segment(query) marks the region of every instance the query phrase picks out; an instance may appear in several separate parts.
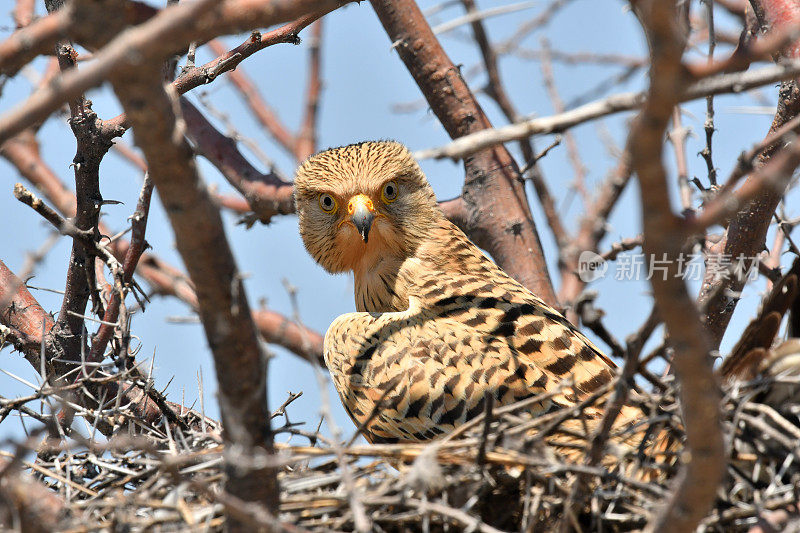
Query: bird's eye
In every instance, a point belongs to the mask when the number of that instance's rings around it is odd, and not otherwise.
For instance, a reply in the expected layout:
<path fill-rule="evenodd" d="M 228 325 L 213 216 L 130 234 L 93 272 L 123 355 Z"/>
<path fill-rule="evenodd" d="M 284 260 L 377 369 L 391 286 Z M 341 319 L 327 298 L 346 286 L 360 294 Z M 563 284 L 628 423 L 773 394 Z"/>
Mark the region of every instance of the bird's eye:
<path fill-rule="evenodd" d="M 333 212 L 337 206 L 337 202 L 330 194 L 324 193 L 319 196 L 319 203 L 320 207 L 324 212 L 329 213 Z"/>
<path fill-rule="evenodd" d="M 396 200 L 398 195 L 398 187 L 395 181 L 388 181 L 383 187 L 381 196 L 383 201 L 388 204 Z"/>

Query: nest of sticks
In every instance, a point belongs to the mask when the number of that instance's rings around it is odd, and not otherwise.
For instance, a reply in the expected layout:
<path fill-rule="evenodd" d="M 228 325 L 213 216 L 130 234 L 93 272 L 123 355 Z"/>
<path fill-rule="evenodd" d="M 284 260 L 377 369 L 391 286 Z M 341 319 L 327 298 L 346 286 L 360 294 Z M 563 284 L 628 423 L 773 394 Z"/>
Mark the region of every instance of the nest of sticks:
<path fill-rule="evenodd" d="M 288 411 L 299 394 L 291 395 L 272 417 L 285 422 L 276 431 L 276 451 L 269 459 L 279 466 L 280 510 L 275 517 L 224 492 L 225 469 L 249 460 L 223 448 L 220 425 L 197 411 L 179 406 L 167 416 L 148 424 L 138 416 L 134 405 L 104 399 L 95 410 L 68 402 L 69 390 L 40 386 L 28 397 L 0 400 L 0 422 L 36 419 L 38 428 L 26 428 L 27 440 L 10 441 L 12 451 L 0 451 L 0 524 L 10 527 L 38 524 L 40 530 L 83 531 L 210 531 L 223 529 L 226 515 L 233 515 L 257 529 L 308 531 L 630 531 L 650 524 L 669 497 L 682 465 L 683 431 L 678 383 L 663 369 L 672 354 L 665 343 L 644 357 L 630 347 L 618 379 L 572 407 L 532 417 L 527 407 L 561 391 L 552 391 L 509 406 L 492 407 L 451 434 L 430 444 L 358 445 L 356 434 L 344 444 L 289 422 Z M 775 337 L 787 312 L 790 325 L 800 321 L 798 289 L 799 260 L 766 297 L 760 310 L 718 371 L 722 385 L 723 434 L 727 453 L 727 472 L 713 509 L 700 526 L 706 531 L 746 531 L 766 523 L 775 528 L 799 527 L 795 517 L 800 488 L 800 339 L 792 339 L 776 347 Z M 93 386 L 111 380 L 152 389 L 138 370 L 108 365 L 86 374 L 69 388 Z M 677 445 L 654 454 L 651 448 L 659 439 L 645 437 L 636 449 L 615 444 L 625 440 L 624 431 L 668 438 Z M 55 414 L 61 408 L 84 420 L 87 431 L 65 433 Z M 623 403 L 642 413 L 634 425 L 613 425 Z M 569 431 L 573 455 L 556 451 L 548 437 Z M 591 410 L 604 412 L 601 424 L 576 424 Z M 28 406 L 36 401 L 43 405 L 38 411 Z"/>
<path fill-rule="evenodd" d="M 287 531 L 349 531 L 367 528 L 378 531 L 531 531 L 563 527 L 576 530 L 635 530 L 649 523 L 669 496 L 671 483 L 680 469 L 680 454 L 655 466 L 644 452 L 619 454 L 612 467 L 587 461 L 569 462 L 545 443 L 545 436 L 557 430 L 564 420 L 578 418 L 602 396 L 598 394 L 575 407 L 534 418 L 526 415 L 526 402 L 485 413 L 447 439 L 426 445 L 360 445 L 335 443 L 317 434 L 303 432 L 287 422 L 277 435 L 292 434 L 289 444 L 277 445 L 281 494 L 280 513 L 276 518 L 243 506 L 238 512 L 256 527 L 281 525 Z M 222 492 L 225 460 L 219 426 L 187 410 L 184 429 L 164 423 L 144 428 L 126 406 L 98 413 L 116 429 L 114 438 L 42 438 L 34 432 L 26 442 L 16 443 L 16 453 L 5 452 L 2 488 L 5 497 L 18 498 L 21 505 L 5 507 L 5 525 L 21 524 L 25 513 L 45 513 L 55 529 L 78 532 L 103 530 L 150 531 L 218 530 L 224 526 L 224 508 L 237 507 Z M 800 439 L 800 406 L 789 403 L 784 410 L 760 401 L 766 390 L 800 388 L 797 377 L 758 377 L 747 382 L 735 381 L 724 388 L 725 437 L 729 452 L 728 473 L 715 508 L 702 525 L 708 531 L 748 530 L 769 512 L 791 510 L 798 500 L 800 483 L 800 457 L 796 456 Z M 670 430 L 676 439 L 683 438 L 674 385 L 667 377 L 654 392 L 631 392 L 630 401 L 650 416 L 641 419 L 651 432 Z M 588 456 L 598 437 L 596 432 L 573 436 Z M 605 454 L 616 453 L 608 434 Z M 36 450 L 36 460 L 23 459 Z"/>

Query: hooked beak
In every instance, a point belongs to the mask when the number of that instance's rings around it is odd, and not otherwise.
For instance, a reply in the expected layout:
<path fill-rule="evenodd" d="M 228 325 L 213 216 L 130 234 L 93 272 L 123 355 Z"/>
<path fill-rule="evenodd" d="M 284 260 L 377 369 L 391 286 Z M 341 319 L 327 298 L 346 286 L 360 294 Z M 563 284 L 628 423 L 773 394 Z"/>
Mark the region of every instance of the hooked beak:
<path fill-rule="evenodd" d="M 367 243 L 368 237 L 375 214 L 375 210 L 372 202 L 370 198 L 363 194 L 359 194 L 349 200 L 348 207 L 348 213 L 351 217 L 351 221 L 359 232 L 364 242 Z"/>

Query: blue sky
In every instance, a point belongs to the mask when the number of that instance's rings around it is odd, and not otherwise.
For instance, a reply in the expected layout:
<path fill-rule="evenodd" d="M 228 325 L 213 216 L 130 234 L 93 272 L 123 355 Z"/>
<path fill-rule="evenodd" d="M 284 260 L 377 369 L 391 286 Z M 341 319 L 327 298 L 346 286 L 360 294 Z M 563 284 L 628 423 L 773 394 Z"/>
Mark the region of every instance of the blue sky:
<path fill-rule="evenodd" d="M 369 139 L 397 139 L 416 151 L 448 142 L 447 134 L 421 100 L 421 94 L 391 46 L 368 2 L 348 6 L 326 17 L 323 40 L 323 89 L 319 128 L 319 148 Z M 246 229 L 226 214 L 227 233 L 241 271 L 247 275 L 246 286 L 253 307 L 264 301 L 269 308 L 290 315 L 294 312 L 282 280 L 297 286 L 299 311 L 303 323 L 323 333 L 337 315 L 354 310 L 351 277 L 331 277 L 311 260 L 298 237 L 296 217 L 276 217 L 270 225 Z M 168 318 L 189 316 L 188 308 L 173 298 L 155 298 L 144 313 L 134 316 L 132 330 L 141 346 L 137 359 L 143 361 L 155 356 L 154 379 L 172 401 L 194 403 L 198 398 L 197 376 L 202 371 L 205 384 L 205 410 L 217 417 L 213 363 L 200 324 L 174 323 Z M 547 26 L 527 37 L 522 46 L 537 50 L 544 35 L 555 50 L 644 56 L 646 48 L 638 23 L 621 0 L 573 0 Z M 241 66 L 288 127 L 296 131 L 300 121 L 305 90 L 307 46 L 277 45 L 248 58 Z M 740 152 L 762 138 L 769 126 L 771 114 L 750 112 L 757 106 L 774 106 L 778 89 L 772 85 L 752 94 L 716 98 L 715 164 L 724 180 Z M 19 175 L 4 160 L 0 160 L 0 228 L 0 257 L 13 271 L 20 271 L 26 254 L 45 241 L 49 229 L 33 211 L 14 200 L 11 190 Z M 288 391 L 305 393 L 288 409 L 293 422 L 306 421 L 308 430 L 316 427 L 320 409 L 319 389 L 312 367 L 278 347 L 270 347 L 275 356 L 269 368 L 269 402 L 273 409 L 285 400 Z M 224 76 L 188 96 L 196 103 L 206 100 L 228 116 L 240 134 L 258 144 L 286 175 L 292 175 L 296 163 L 263 131 Z M 620 340 L 637 329 L 652 307 L 647 281 L 617 281 L 609 277 L 590 286 L 600 292 L 598 303 L 606 312 L 606 325 Z M 622 114 L 573 129 L 592 192 L 617 162 L 601 137 L 609 136 L 619 148 L 624 144 L 630 114 Z M 104 221 L 116 230 L 122 229 L 135 206 L 142 175 L 113 151 L 106 157 L 101 168 L 102 196 L 125 203 L 104 208 Z M 544 116 L 554 112 L 542 84 L 540 63 L 513 57 L 501 58 L 501 74 L 520 114 Z M 616 67 L 554 63 L 555 79 L 564 101 L 599 98 L 607 94 L 597 87 L 624 69 Z M 542 160 L 542 167 L 567 227 L 574 230 L 584 208 L 569 188 L 574 176 L 563 143 Z M 44 159 L 66 183 L 74 184 L 70 165 L 76 147 L 64 115 L 50 117 L 39 133 Z M 482 88 L 486 76 L 472 68 L 480 62 L 476 47 L 464 38 L 470 31 L 466 25 L 440 38 L 447 52 L 467 76 L 473 91 Z M 616 240 L 637 235 L 641 228 L 636 186 L 632 181 L 616 209 L 603 250 Z M 176 265 L 182 265 L 164 212 L 155 195 L 146 237 L 155 254 Z M 705 162 L 696 155 L 704 146 L 703 126 L 705 101 L 684 106 L 684 124 L 694 132 L 687 145 L 690 174 L 706 182 Z M 441 199 L 457 196 L 464 176 L 461 165 L 448 161 L 422 161 L 422 167 Z M 63 237 L 38 269 L 32 284 L 62 291 L 70 243 Z M 491 40 L 501 42 L 550 3 L 544 1 L 527 10 L 493 18 L 486 23 Z M 43 70 L 44 60 L 39 59 L 25 73 L 6 83 L 0 98 L 0 112 L 8 110 L 31 92 L 30 78 Z M 747 288 L 723 346 L 723 352 L 754 313 L 763 284 Z M 530 199 L 552 273 L 557 273 L 554 241 L 532 193 Z M 0 367 L 34 382 L 34 372 L 20 355 L 5 349 L 0 354 Z M 106 86 L 89 94 L 102 118 L 113 118 L 121 109 Z M 335 419 L 346 436 L 355 430 L 328 384 Z M 5 374 L 0 374 L 0 393 L 7 397 L 27 393 L 26 388 Z M 216 170 L 200 159 L 201 176 L 224 191 L 231 190 Z M 60 295 L 36 289 L 32 291 L 45 308 L 56 312 L 60 305 Z M 644 89 L 645 73 L 640 70 L 613 92 Z M 433 23 L 445 22 L 463 14 L 459 3 L 431 17 Z M 478 97 L 494 124 L 505 124 L 496 106 L 484 95 Z M 19 434 L 19 427 L 9 420 L 0 426 L 0 437 Z M 395 104 L 420 103 L 413 112 L 397 113 Z M 674 177 L 674 157 L 668 144 L 665 159 Z M 241 149 L 257 167 L 265 168 L 244 145 Z M 510 3 L 478 1 L 480 9 Z M 720 14 L 716 24 L 731 28 L 730 20 Z M 789 210 L 788 216 L 797 216 L 796 192 Z M 551 144 L 551 137 L 535 139 L 539 148 Z M 225 39 L 233 47 L 245 38 L 240 36 Z M 213 57 L 200 48 L 198 63 Z M 130 145 L 133 139 L 129 131 L 121 140 Z M 437 2 L 419 2 L 424 10 Z M 689 52 L 694 60 L 704 57 L 698 52 Z M 10 27 L 4 27 L 0 37 L 8 35 Z"/>

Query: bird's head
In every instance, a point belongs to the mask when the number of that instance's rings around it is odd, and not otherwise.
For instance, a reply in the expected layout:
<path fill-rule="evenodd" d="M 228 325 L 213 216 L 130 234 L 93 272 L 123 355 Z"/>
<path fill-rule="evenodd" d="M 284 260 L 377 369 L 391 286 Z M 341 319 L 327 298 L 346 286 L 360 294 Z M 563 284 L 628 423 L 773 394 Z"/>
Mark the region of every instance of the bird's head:
<path fill-rule="evenodd" d="M 323 151 L 307 159 L 298 169 L 294 180 L 296 209 L 299 217 L 299 227 L 305 246 L 314 259 L 330 272 L 342 272 L 370 267 L 370 263 L 391 256 L 404 258 L 412 254 L 441 214 L 438 209 L 434 193 L 417 163 L 404 145 L 391 141 L 375 141 L 355 144 Z"/>

